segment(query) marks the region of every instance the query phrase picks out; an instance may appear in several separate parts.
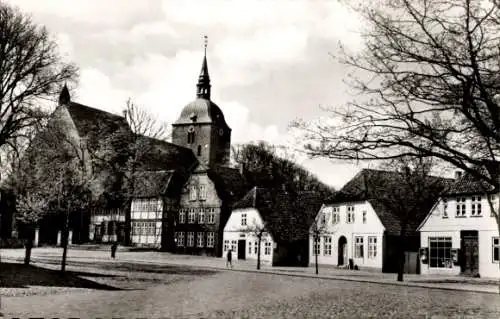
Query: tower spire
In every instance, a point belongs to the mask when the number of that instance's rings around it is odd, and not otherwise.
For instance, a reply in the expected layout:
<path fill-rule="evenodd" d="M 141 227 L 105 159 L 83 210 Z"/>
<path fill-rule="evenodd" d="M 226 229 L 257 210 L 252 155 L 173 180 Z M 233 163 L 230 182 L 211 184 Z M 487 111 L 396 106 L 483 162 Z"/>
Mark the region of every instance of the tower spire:
<path fill-rule="evenodd" d="M 202 64 L 202 66 L 197 85 L 197 98 L 202 98 L 210 100 L 210 94 L 211 88 L 207 62 L 207 54 L 208 38 L 205 34 L 204 39 L 204 56 Z"/>

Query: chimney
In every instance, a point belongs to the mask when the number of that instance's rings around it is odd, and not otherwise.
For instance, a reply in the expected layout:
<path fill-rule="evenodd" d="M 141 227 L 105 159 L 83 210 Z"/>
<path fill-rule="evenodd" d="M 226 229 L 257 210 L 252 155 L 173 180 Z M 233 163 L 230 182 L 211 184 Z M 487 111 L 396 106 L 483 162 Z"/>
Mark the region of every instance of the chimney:
<path fill-rule="evenodd" d="M 455 171 L 455 180 L 457 180 L 461 178 L 462 174 L 462 172 L 460 171 Z"/>
<path fill-rule="evenodd" d="M 123 116 L 127 121 L 127 115 L 128 113 L 126 109 L 122 111 Z"/>

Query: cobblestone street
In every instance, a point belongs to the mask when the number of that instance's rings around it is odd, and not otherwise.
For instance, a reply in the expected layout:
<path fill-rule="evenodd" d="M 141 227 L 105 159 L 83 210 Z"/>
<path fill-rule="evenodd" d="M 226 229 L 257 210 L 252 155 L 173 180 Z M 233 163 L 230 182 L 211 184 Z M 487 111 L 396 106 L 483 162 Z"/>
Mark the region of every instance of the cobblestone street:
<path fill-rule="evenodd" d="M 45 295 L 2 297 L 2 309 L 6 317 L 120 317 L 135 318 L 139 317 L 210 318 L 408 318 L 454 318 L 460 317 L 481 318 L 500 318 L 500 299 L 497 294 L 456 291 L 339 280 L 330 280 L 273 274 L 264 274 L 216 269 L 202 271 L 191 266 L 142 264 L 124 260 L 127 255 L 145 256 L 137 253 L 121 253 L 121 260 L 112 261 L 96 258 L 93 263 L 84 258 L 73 258 L 85 254 L 73 249 L 69 259 L 68 270 L 97 274 L 83 278 L 105 285 L 115 287 L 121 290 L 109 291 L 94 289 L 68 289 Z M 44 266 L 58 270 L 58 261 L 54 259 L 50 264 Z M 35 250 L 35 261 L 45 250 Z M 176 260 L 180 263 L 183 258 L 191 259 L 185 256 Z M 85 253 L 97 255 L 104 252 Z M 2 251 L 3 262 L 6 254 Z"/>

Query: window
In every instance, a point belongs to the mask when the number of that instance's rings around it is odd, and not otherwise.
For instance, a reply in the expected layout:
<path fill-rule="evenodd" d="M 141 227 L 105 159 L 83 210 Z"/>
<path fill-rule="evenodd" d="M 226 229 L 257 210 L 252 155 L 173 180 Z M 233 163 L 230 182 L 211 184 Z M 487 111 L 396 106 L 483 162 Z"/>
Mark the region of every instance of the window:
<path fill-rule="evenodd" d="M 493 237 L 492 244 L 492 261 L 496 263 L 500 262 L 500 237 Z"/>
<path fill-rule="evenodd" d="M 362 213 L 362 219 L 364 224 L 366 223 L 367 219 L 367 213 L 368 212 L 364 211 Z"/>
<path fill-rule="evenodd" d="M 451 252 L 452 246 L 452 242 L 451 237 L 430 237 L 429 240 L 429 266 L 433 268 L 452 268 L 453 263 L 452 262 Z"/>
<path fill-rule="evenodd" d="M 224 252 L 228 251 L 229 249 L 229 240 L 224 240 Z"/>
<path fill-rule="evenodd" d="M 368 239 L 368 258 L 371 259 L 375 259 L 377 255 L 377 237 L 373 236 L 369 236 Z"/>
<path fill-rule="evenodd" d="M 208 221 L 207 219 L 208 224 L 215 224 L 215 210 L 214 208 L 210 208 L 208 214 Z"/>
<path fill-rule="evenodd" d="M 335 224 L 340 222 L 339 208 L 337 207 L 333 207 L 332 214 L 332 223 Z"/>
<path fill-rule="evenodd" d="M 201 145 L 198 145 L 197 150 L 197 156 L 201 156 L 201 153 L 202 149 Z"/>
<path fill-rule="evenodd" d="M 271 255 L 271 242 L 267 241 L 266 241 L 264 245 L 264 255 L 268 256 Z"/>
<path fill-rule="evenodd" d="M 443 212 L 442 217 L 444 218 L 448 218 L 448 206 L 447 199 L 445 198 L 443 198 Z"/>
<path fill-rule="evenodd" d="M 363 258 L 364 256 L 364 246 L 363 237 L 358 236 L 356 237 L 355 238 L 355 258 Z"/>
<path fill-rule="evenodd" d="M 188 232 L 187 235 L 187 247 L 193 247 L 194 245 L 194 232 Z"/>
<path fill-rule="evenodd" d="M 204 224 L 205 222 L 205 212 L 203 208 L 201 208 L 199 209 L 198 222 L 200 224 Z"/>
<path fill-rule="evenodd" d="M 206 186 L 204 185 L 200 185 L 199 188 L 199 200 L 206 200 L 207 198 Z"/>
<path fill-rule="evenodd" d="M 354 206 L 348 206 L 347 209 L 347 223 L 354 223 L 355 219 L 355 217 Z"/>
<path fill-rule="evenodd" d="M 215 233 L 213 232 L 208 232 L 207 235 L 207 241 L 206 246 L 210 248 L 214 247 L 215 239 Z"/>
<path fill-rule="evenodd" d="M 466 201 L 465 197 L 461 197 L 456 199 L 457 204 L 456 205 L 456 216 L 459 217 L 465 217 L 466 209 Z"/>
<path fill-rule="evenodd" d="M 184 232 L 177 232 L 176 234 L 177 242 L 177 246 L 180 247 L 184 246 Z"/>
<path fill-rule="evenodd" d="M 331 256 L 332 250 L 332 237 L 330 236 L 324 236 L 324 240 L 323 251 L 324 256 Z"/>
<path fill-rule="evenodd" d="M 495 217 L 495 211 L 499 212 L 498 211 L 499 205 L 498 197 L 496 195 L 492 195 L 491 194 L 490 199 L 493 205 L 493 209 L 495 210 L 491 210 L 490 215 L 491 217 Z"/>
<path fill-rule="evenodd" d="M 231 240 L 231 249 L 234 253 L 235 252 L 237 251 L 237 241 L 235 240 Z"/>
<path fill-rule="evenodd" d="M 179 223 L 181 224 L 185 223 L 186 213 L 185 214 L 185 209 L 180 209 L 179 212 Z"/>
<path fill-rule="evenodd" d="M 252 243 L 250 240 L 248 243 L 248 253 L 249 255 L 252 254 L 253 250 L 252 249 Z"/>
<path fill-rule="evenodd" d="M 256 240 L 254 243 L 254 254 L 256 254 L 257 256 L 258 252 L 258 243 Z"/>
<path fill-rule="evenodd" d="M 315 237 L 317 238 L 314 238 L 313 248 L 313 252 L 315 256 L 318 255 L 320 255 L 320 237 Z"/>
<path fill-rule="evenodd" d="M 204 247 L 204 232 L 198 232 L 197 235 L 197 247 Z"/>
<path fill-rule="evenodd" d="M 192 132 L 188 132 L 187 138 L 188 140 L 188 144 L 190 144 L 194 143 L 195 139 L 195 134 L 192 130 Z"/>
<path fill-rule="evenodd" d="M 196 217 L 196 213 L 195 209 L 191 208 L 189 209 L 188 218 L 188 223 L 195 223 Z"/>
<path fill-rule="evenodd" d="M 242 226 L 246 226 L 247 224 L 247 214 L 245 213 L 244 212 L 241 216 L 241 224 Z"/>
<path fill-rule="evenodd" d="M 191 186 L 190 188 L 190 192 L 189 197 L 191 201 L 195 201 L 197 196 L 196 186 L 195 188 L 195 186 Z"/>
<path fill-rule="evenodd" d="M 320 224 L 321 226 L 326 225 L 327 221 L 327 212 L 322 212 L 321 215 L 321 224 Z"/>
<path fill-rule="evenodd" d="M 472 196 L 471 209 L 471 216 L 481 216 L 482 211 L 481 202 L 481 196 Z"/>

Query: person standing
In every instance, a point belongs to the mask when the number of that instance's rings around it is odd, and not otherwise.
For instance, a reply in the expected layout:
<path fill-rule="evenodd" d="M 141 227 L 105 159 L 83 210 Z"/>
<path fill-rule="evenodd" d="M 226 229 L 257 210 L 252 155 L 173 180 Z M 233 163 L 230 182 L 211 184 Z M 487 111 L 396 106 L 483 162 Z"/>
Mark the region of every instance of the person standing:
<path fill-rule="evenodd" d="M 226 267 L 228 267 L 233 268 L 232 259 L 232 251 L 230 248 L 227 253 L 227 258 Z"/>
<path fill-rule="evenodd" d="M 114 242 L 113 243 L 111 247 L 111 256 L 114 260 L 116 256 L 117 247 L 118 245 L 116 241 Z"/>

